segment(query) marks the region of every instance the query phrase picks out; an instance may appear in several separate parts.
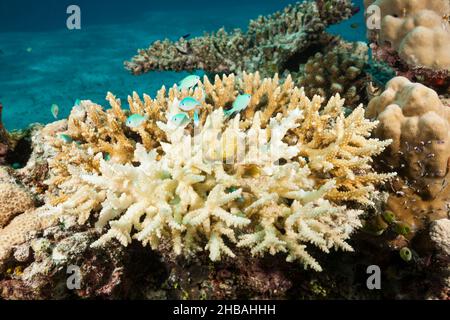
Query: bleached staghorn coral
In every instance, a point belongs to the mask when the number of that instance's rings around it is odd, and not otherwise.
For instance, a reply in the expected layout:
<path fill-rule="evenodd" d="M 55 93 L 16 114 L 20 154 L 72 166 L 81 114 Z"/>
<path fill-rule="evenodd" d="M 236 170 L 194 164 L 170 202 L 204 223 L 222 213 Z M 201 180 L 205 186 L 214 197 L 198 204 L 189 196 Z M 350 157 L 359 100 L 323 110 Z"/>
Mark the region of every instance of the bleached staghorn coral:
<path fill-rule="evenodd" d="M 205 77 L 195 90 L 180 90 L 175 86 L 167 90 L 164 86 L 153 99 L 144 94 L 143 100 L 135 93 L 127 99 L 131 114 L 142 114 L 148 119 L 143 126 L 135 129 L 129 128 L 124 124 L 129 113 L 122 109 L 122 102 L 112 94 L 108 92 L 107 99 L 111 107 L 108 111 L 89 101 L 81 101 L 79 105 L 74 107 L 67 122 L 67 130 L 58 130 L 58 132 L 43 132 L 47 143 L 56 149 L 57 155 L 49 159 L 50 175 L 48 182 L 51 191 L 55 189 L 70 177 L 69 166 L 81 166 L 89 172 L 98 170 L 100 161 L 94 161 L 92 155 L 101 152 L 109 155 L 114 162 L 125 163 L 131 160 L 137 139 L 143 143 L 147 150 L 160 147 L 160 141 L 166 141 L 165 133 L 156 125 L 157 121 L 167 121 L 164 111 L 170 108 L 175 112 L 179 111 L 175 99 L 179 101 L 188 96 L 192 96 L 201 102 L 200 122 L 204 123 L 207 114 L 216 108 L 229 108 L 239 92 L 247 93 L 252 95 L 252 99 L 243 116 L 244 119 L 252 118 L 256 109 L 262 110 L 261 120 L 264 127 L 269 118 L 276 113 L 280 112 L 284 114 L 298 105 L 301 98 L 300 90 L 296 88 L 290 77 L 281 84 L 277 75 L 271 79 L 261 79 L 259 73 L 251 74 L 244 74 L 242 78 L 237 78 L 233 75 L 220 77 L 216 76 L 212 83 Z M 58 138 L 61 134 L 65 134 L 77 143 L 67 143 Z M 248 122 L 240 125 L 249 126 Z M 56 198 L 55 203 L 61 200 Z M 188 115 L 193 116 L 192 112 Z"/>
<path fill-rule="evenodd" d="M 115 237 L 126 246 L 135 238 L 156 248 L 162 238 L 171 239 L 175 253 L 189 253 L 204 249 L 208 250 L 211 260 L 218 260 L 223 255 L 234 255 L 231 243 L 252 248 L 253 254 L 288 252 L 288 260 L 298 260 L 319 271 L 321 266 L 305 251 L 308 242 L 327 252 L 332 248 L 351 249 L 344 242 L 359 224 L 359 211 L 346 208 L 347 201 L 369 205 L 374 191 L 374 184 L 387 179 L 390 175 L 378 175 L 372 171 L 369 164 L 372 156 L 382 151 L 387 142 L 366 139 L 375 124 L 365 119 L 362 107 L 355 110 L 348 118 L 344 117 L 342 100 L 336 96 L 322 109 L 323 99 L 317 96 L 311 101 L 290 80 L 281 85 L 276 78 L 260 81 L 259 76 L 249 74 L 238 80 L 233 76 L 217 78 L 214 85 L 207 81 L 194 90 L 181 92 L 176 88 L 160 91 L 156 100 L 163 100 L 168 109 L 160 114 L 161 119 L 169 119 L 177 111 L 179 98 L 189 93 L 204 101 L 201 106 L 202 117 L 197 130 L 191 123 L 178 127 L 169 120 L 158 121 L 157 125 L 164 137 L 158 148 L 147 149 L 140 143 L 135 143 L 134 157 L 125 163 L 112 160 L 106 161 L 102 153 L 92 154 L 99 163 L 99 169 L 91 172 L 82 166 L 69 165 L 70 178 L 59 186 L 63 197 L 58 205 L 50 209 L 50 213 L 78 215 L 80 223 L 86 222 L 91 212 L 100 211 L 97 227 L 101 229 L 109 224 L 110 230 L 97 242 L 97 246 Z M 227 107 L 241 91 L 252 94 L 251 103 L 242 114 L 230 119 L 224 113 L 223 107 Z"/>
<path fill-rule="evenodd" d="M 125 62 L 126 68 L 135 74 L 139 74 L 154 70 L 191 70 L 202 69 L 209 72 L 220 73 L 241 73 L 245 70 L 254 72 L 258 71 L 265 75 L 272 75 L 277 72 L 283 72 L 289 64 L 294 62 L 296 56 L 305 51 L 312 45 L 317 45 L 325 37 L 324 30 L 328 24 L 336 23 L 351 16 L 352 12 L 351 0 L 320 0 L 300 3 L 286 7 L 283 11 L 277 12 L 269 16 L 261 16 L 257 19 L 250 22 L 247 33 L 237 29 L 230 33 L 226 32 L 223 28 L 215 33 L 209 34 L 190 40 L 182 38 L 176 42 L 168 40 L 154 42 L 148 49 L 142 50 L 129 62 Z"/>
<path fill-rule="evenodd" d="M 120 100 L 109 92 L 106 98 L 112 108 L 105 111 L 102 107 L 87 100 L 82 101 L 73 108 L 66 125 L 67 129 L 47 138 L 48 142 L 57 150 L 57 155 L 49 160 L 50 176 L 47 182 L 51 190 L 67 180 L 70 176 L 69 166 L 80 166 L 88 171 L 98 171 L 100 161 L 92 156 L 100 152 L 109 157 L 115 162 L 126 163 L 130 161 L 135 147 L 134 136 L 137 136 L 148 149 L 158 147 L 159 140 L 163 139 L 161 130 L 156 126 L 156 122 L 161 116 L 160 109 L 167 109 L 167 105 L 161 105 L 163 99 L 152 100 L 148 95 L 144 95 L 144 101 L 135 93 L 128 97 L 130 112 L 134 114 L 145 114 L 148 118 L 144 126 L 134 130 L 126 126 L 127 113 L 122 109 Z M 66 140 L 58 138 L 65 134 Z"/>
<path fill-rule="evenodd" d="M 387 179 L 393 175 L 374 173 L 371 167 L 372 157 L 381 153 L 386 146 L 390 144 L 390 140 L 381 141 L 377 139 L 369 138 L 372 130 L 377 126 L 377 122 L 371 122 L 364 118 L 364 110 L 362 106 L 357 107 L 347 118 L 343 113 L 344 101 L 337 95 L 330 99 L 325 107 L 320 111 L 324 99 L 316 95 L 305 110 L 305 119 L 301 126 L 294 130 L 299 140 L 300 154 L 308 159 L 308 165 L 315 174 L 317 179 L 326 183 L 334 179 L 336 185 L 326 196 L 333 201 L 352 201 L 372 205 L 370 197 L 375 190 L 374 184 Z"/>
<path fill-rule="evenodd" d="M 301 116 L 300 110 L 293 111 L 288 118 L 271 119 L 269 128 L 261 129 L 257 113 L 251 128 L 245 131 L 239 129 L 239 115 L 227 125 L 222 108 L 211 113 L 197 137 L 193 136 L 181 127 L 174 130 L 169 123 L 160 123 L 161 127 L 169 137 L 169 143 L 162 145 L 164 152 L 159 160 L 155 149 L 147 153 L 142 145 L 138 144 L 135 153 L 134 164 L 111 164 L 101 159 L 100 175 L 81 174 L 79 178 L 93 187 L 92 191 L 101 196 L 92 208 L 102 202 L 97 228 L 102 228 L 109 221 L 110 229 L 96 244 L 101 244 L 115 237 L 125 246 L 134 238 L 156 249 L 162 237 L 172 239 L 175 253 L 190 252 L 202 249 L 204 240 L 211 260 L 219 260 L 222 254 L 235 256 L 227 242 L 237 242 L 236 231 L 244 232 L 244 227 L 253 224 L 255 229 L 263 228 L 264 234 L 258 232 L 240 236 L 239 246 L 255 246 L 254 254 L 268 251 L 273 254 L 279 251 L 288 252 L 290 261 L 299 259 L 316 270 L 321 270 L 320 266 L 305 250 L 305 243 L 310 242 L 326 252 L 332 247 L 350 250 L 345 241 L 355 227 L 359 226 L 358 215 L 362 212 L 335 205 L 322 197 L 334 187 L 332 182 L 317 189 L 308 167 L 292 160 L 300 153 L 298 147 L 288 145 L 282 141 L 287 131 L 296 127 Z M 242 163 L 238 162 L 226 169 L 226 159 L 238 157 L 237 146 L 238 140 L 250 142 L 254 139 L 260 143 L 245 145 L 249 150 Z M 280 166 L 273 163 L 283 158 L 289 162 Z M 68 213 L 63 203 L 58 209 Z M 271 242 L 279 236 L 276 247 Z M 217 141 L 217 132 L 224 132 Z M 208 148 L 214 152 L 202 153 Z M 272 213 L 268 216 L 263 213 L 268 210 Z M 75 197 L 74 201 L 86 204 Z M 284 220 L 279 228 L 275 225 Z M 283 229 L 288 232 L 282 236 Z M 132 230 L 138 231 L 132 236 Z"/>
<path fill-rule="evenodd" d="M 331 179 L 337 180 L 335 190 L 329 194 L 331 200 L 368 202 L 366 195 L 372 184 L 387 177 L 371 172 L 370 167 L 370 158 L 378 154 L 388 142 L 380 142 L 367 139 L 375 123 L 365 120 L 362 108 L 357 108 L 355 113 L 347 119 L 338 116 L 343 110 L 344 101 L 339 98 L 331 99 L 328 107 L 321 111 L 323 100 L 318 96 L 311 100 L 306 97 L 303 89 L 297 88 L 290 77 L 281 82 L 276 74 L 273 78 L 261 79 L 259 73 L 251 74 L 244 73 L 241 78 L 233 75 L 217 77 L 211 83 L 207 77 L 194 89 L 180 91 L 176 85 L 168 90 L 164 86 L 153 99 L 146 95 L 142 101 L 136 93 L 127 99 L 132 113 L 146 116 L 148 120 L 138 128 L 130 128 L 125 125 L 125 120 L 129 113 L 121 109 L 121 102 L 109 93 L 107 98 L 113 108 L 106 110 L 88 101 L 84 101 L 73 109 L 68 121 L 68 129 L 65 133 L 74 139 L 75 143 L 64 143 L 58 138 L 55 143 L 59 153 L 50 162 L 50 177 L 48 183 L 55 196 L 51 201 L 55 204 L 66 199 L 65 193 L 58 190 L 59 185 L 70 178 L 69 166 L 81 167 L 88 172 L 98 172 L 99 159 L 92 156 L 99 153 L 109 154 L 112 162 L 126 163 L 131 161 L 136 142 L 142 142 L 147 150 L 156 149 L 161 152 L 161 142 L 167 141 L 166 133 L 155 124 L 159 121 L 166 121 L 179 112 L 179 102 L 190 95 L 200 102 L 200 123 L 204 124 L 208 115 L 217 108 L 229 109 L 239 93 L 251 94 L 250 104 L 241 114 L 240 128 L 245 129 L 251 126 L 256 111 L 260 111 L 261 128 L 265 128 L 271 118 L 280 113 L 285 117 L 292 111 L 298 108 L 304 110 L 306 116 L 301 127 L 288 132 L 286 139 L 292 145 L 298 143 L 305 144 L 301 151 L 303 156 L 314 160 L 308 164 L 315 173 L 324 183 Z M 192 133 L 194 129 L 193 122 L 185 128 Z M 193 110 L 187 113 L 192 119 Z M 348 136 L 342 137 L 343 131 Z"/>

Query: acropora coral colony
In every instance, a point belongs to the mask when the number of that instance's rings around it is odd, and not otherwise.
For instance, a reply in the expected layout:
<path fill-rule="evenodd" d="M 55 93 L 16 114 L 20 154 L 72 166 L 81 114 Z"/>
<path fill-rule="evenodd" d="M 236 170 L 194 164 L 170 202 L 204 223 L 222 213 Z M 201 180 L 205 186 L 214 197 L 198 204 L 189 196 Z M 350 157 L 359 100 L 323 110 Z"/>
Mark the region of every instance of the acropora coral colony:
<path fill-rule="evenodd" d="M 259 74 L 244 74 L 240 79 L 233 75 L 217 77 L 212 84 L 206 76 L 194 89 L 162 88 L 154 100 L 146 95 L 141 100 L 135 93 L 129 99 L 130 113 L 122 109 L 120 100 L 108 93 L 108 99 L 112 108 L 107 110 L 89 101 L 81 101 L 73 110 L 67 122 L 67 130 L 59 134 L 71 139 L 55 138 L 53 144 L 57 152 L 50 164 L 48 204 L 40 209 L 42 215 L 77 215 L 79 223 L 85 223 L 94 212 L 99 212 L 96 227 L 107 232 L 93 245 L 101 245 L 114 238 L 126 246 L 136 239 L 156 250 L 162 238 L 170 239 L 175 253 L 189 255 L 201 250 L 207 250 L 212 261 L 220 260 L 223 255 L 234 257 L 233 246 L 248 247 L 253 255 L 286 253 L 288 262 L 296 260 L 318 271 L 322 268 L 306 249 L 309 243 L 328 253 L 332 248 L 350 251 L 351 247 L 346 242 L 353 230 L 361 225 L 359 218 L 364 207 L 371 205 L 376 194 L 375 185 L 388 179 L 392 174 L 378 174 L 371 169 L 372 157 L 381 153 L 390 142 L 370 138 L 370 133 L 377 124 L 364 118 L 364 110 L 361 105 L 345 118 L 342 100 L 337 94 L 323 106 L 324 99 L 316 95 L 312 101 L 289 78 L 283 84 L 276 78 L 260 79 Z M 187 97 L 193 97 L 199 101 L 200 116 L 197 125 L 193 121 L 176 122 L 174 117 L 183 112 L 179 104 Z M 227 112 L 235 99 L 244 93 L 252 96 L 249 104 L 242 112 L 231 115 Z M 127 120 L 133 115 L 141 115 L 145 120 L 137 127 L 127 126 Z M 186 118 L 192 118 L 195 111 L 186 112 Z"/>
<path fill-rule="evenodd" d="M 284 10 L 268 16 L 261 16 L 251 21 L 246 32 L 238 28 L 229 33 L 222 28 L 215 33 L 209 34 L 189 40 L 182 38 L 175 42 L 168 40 L 154 42 L 148 49 L 140 50 L 132 60 L 124 63 L 126 67 L 135 75 L 154 70 L 191 70 L 202 69 L 208 72 L 225 73 L 259 72 L 263 76 L 272 76 L 277 72 L 281 74 L 300 55 L 316 45 L 328 43 L 332 37 L 324 32 L 328 25 L 337 23 L 352 16 L 352 3 L 348 0 L 321 0 L 304 2 L 288 6 Z"/>
<path fill-rule="evenodd" d="M 31 234 L 75 218 L 78 224 L 95 228 L 97 237 L 90 248 L 102 248 L 115 241 L 126 247 L 136 240 L 156 251 L 169 251 L 173 256 L 194 257 L 204 250 L 211 261 L 223 261 L 245 253 L 252 258 L 280 254 L 287 260 L 317 271 L 323 270 L 316 253 L 334 250 L 353 251 L 348 241 L 355 230 L 375 231 L 379 236 L 392 227 L 395 232 L 388 245 L 398 251 L 404 261 L 417 260 L 417 252 L 409 248 L 423 240 L 412 241 L 415 234 L 427 230 L 427 247 L 432 245 L 448 281 L 449 230 L 448 215 L 449 192 L 450 119 L 447 81 L 450 33 L 443 32 L 441 14 L 450 10 L 446 1 L 366 1 L 367 6 L 374 4 L 381 7 L 381 31 L 368 33 L 378 41 L 369 47 L 362 43 L 348 43 L 325 34 L 324 27 L 352 15 L 351 1 L 331 1 L 302 2 L 283 11 L 251 22 L 248 31 L 220 32 L 189 40 L 155 42 L 148 50 L 143 50 L 126 66 L 135 74 L 157 69 L 186 70 L 203 69 L 220 75 L 199 77 L 192 75 L 168 89 L 162 87 L 153 98 L 135 93 L 128 97 L 128 110 L 111 92 L 105 96 L 111 108 L 104 108 L 89 100 L 77 101 L 68 118 L 37 129 L 32 135 L 33 152 L 25 167 L 15 172 L 2 167 L 0 174 L 0 266 L 12 255 L 21 257 L 14 248 L 26 242 Z M 318 43 L 321 49 L 296 67 L 292 75 L 285 72 L 287 65 Z M 0 162 L 5 160 L 12 139 L 0 125 Z M 410 80 L 425 80 L 432 88 Z M 333 40 L 330 46 L 321 42 L 324 38 Z"/>

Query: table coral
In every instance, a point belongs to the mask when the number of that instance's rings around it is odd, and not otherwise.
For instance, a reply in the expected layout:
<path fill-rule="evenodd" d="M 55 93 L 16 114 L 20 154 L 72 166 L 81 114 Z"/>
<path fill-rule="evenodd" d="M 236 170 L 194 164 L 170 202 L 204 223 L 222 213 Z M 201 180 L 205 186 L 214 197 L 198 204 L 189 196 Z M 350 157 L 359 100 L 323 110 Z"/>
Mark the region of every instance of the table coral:
<path fill-rule="evenodd" d="M 447 215 L 449 195 L 448 183 L 450 150 L 450 110 L 444 106 L 436 92 L 418 83 L 412 83 L 404 77 L 396 77 L 389 82 L 384 92 L 378 97 L 371 100 L 367 109 L 367 117 L 377 117 L 380 123 L 374 134 L 383 139 L 392 139 L 393 143 L 385 150 L 383 160 L 390 170 L 395 169 L 403 180 L 405 184 L 396 186 L 397 195 L 390 198 L 389 203 L 397 214 L 408 217 L 414 217 L 411 221 L 413 227 L 423 225 L 420 221 L 425 217 L 436 219 Z"/>
<path fill-rule="evenodd" d="M 114 108 L 106 111 L 86 100 L 72 110 L 67 133 L 75 139 L 60 150 L 64 158 L 66 148 L 77 149 L 81 154 L 77 163 L 66 157 L 65 181 L 54 188 L 61 198 L 43 208 L 56 216 L 77 215 L 80 223 L 85 223 L 93 212 L 99 211 L 96 227 L 101 231 L 109 224 L 107 231 L 94 245 L 101 245 L 114 238 L 126 246 L 135 238 L 157 250 L 162 239 L 170 239 L 175 254 L 191 254 L 205 249 L 214 262 L 225 256 L 234 256 L 233 245 L 251 248 L 252 254 L 287 252 L 289 261 L 298 260 L 307 266 L 319 271 L 321 266 L 306 250 L 311 244 L 328 253 L 331 248 L 352 250 L 346 242 L 353 230 L 360 226 L 359 216 L 363 207 L 372 204 L 376 184 L 388 179 L 392 175 L 374 173 L 370 164 L 372 157 L 380 153 L 391 142 L 369 139 L 371 130 L 378 124 L 364 118 L 364 109 L 360 106 L 345 118 L 343 107 L 344 101 L 337 95 L 323 105 L 324 99 L 317 95 L 310 101 L 302 89 L 297 89 L 290 78 L 280 84 L 277 77 L 261 80 L 259 74 L 245 74 L 237 79 L 234 75 L 217 77 L 212 84 L 207 78 L 194 89 L 162 88 L 154 100 L 147 96 L 140 105 L 137 95 L 129 99 L 132 114 L 154 113 L 139 128 L 127 129 L 122 122 L 130 114 L 120 109 L 117 100 L 108 96 Z M 94 132 L 119 134 L 134 151 L 126 157 L 105 157 Z M 199 125 L 191 123 L 177 124 L 172 121 L 174 115 L 180 113 L 179 103 L 185 96 L 192 96 L 201 101 Z M 249 107 L 232 118 L 225 112 L 240 93 L 251 94 Z M 160 139 L 146 145 L 145 138 L 156 134 Z M 115 119 L 110 122 L 93 120 L 92 116 Z"/>
<path fill-rule="evenodd" d="M 261 16 L 257 19 L 250 22 L 247 32 L 237 29 L 230 33 L 222 29 L 214 33 L 188 40 L 182 38 L 175 42 L 168 40 L 154 42 L 148 49 L 139 50 L 137 55 L 130 61 L 124 64 L 133 74 L 139 74 L 154 70 L 191 70 L 202 69 L 208 72 L 221 73 L 242 73 L 242 71 L 258 71 L 265 75 L 272 75 L 277 72 L 282 72 L 299 57 L 301 53 L 306 51 L 313 45 L 318 44 L 324 36 L 324 30 L 328 24 L 336 23 L 351 16 L 352 12 L 351 1 L 343 0 L 328 0 L 328 1 L 306 2 L 288 6 L 284 10 L 268 16 Z"/>

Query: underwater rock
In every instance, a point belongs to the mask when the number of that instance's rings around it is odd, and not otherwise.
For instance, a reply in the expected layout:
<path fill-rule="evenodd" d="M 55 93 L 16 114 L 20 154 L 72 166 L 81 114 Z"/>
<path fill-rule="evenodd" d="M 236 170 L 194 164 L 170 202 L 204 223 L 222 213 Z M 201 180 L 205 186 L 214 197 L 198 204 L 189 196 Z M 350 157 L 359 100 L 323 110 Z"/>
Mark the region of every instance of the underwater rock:
<path fill-rule="evenodd" d="M 152 289 L 151 285 L 154 281 L 157 285 L 156 292 L 162 285 L 152 278 L 159 276 L 158 268 L 163 271 L 155 255 L 139 248 L 125 248 L 117 244 L 111 243 L 103 248 L 93 249 L 89 246 L 96 238 L 96 230 L 71 224 L 66 222 L 46 228 L 35 237 L 14 249 L 14 255 L 9 258 L 4 266 L 5 270 L 0 278 L 0 297 L 4 299 L 56 299 L 79 298 L 105 298 L 110 299 L 122 297 L 134 298 L 140 298 L 139 285 L 146 285 L 145 290 L 149 294 Z M 149 281 L 142 281 L 143 278 L 149 278 Z"/>
<path fill-rule="evenodd" d="M 261 16 L 257 19 L 250 22 L 247 32 L 237 29 L 230 33 L 222 29 L 215 33 L 188 40 L 182 38 L 176 42 L 168 40 L 154 42 L 148 49 L 139 50 L 138 54 L 131 61 L 125 62 L 125 67 L 134 74 L 139 74 L 154 70 L 194 70 L 199 69 L 214 73 L 231 73 L 254 72 L 258 71 L 264 76 L 271 76 L 276 73 L 281 73 L 290 68 L 294 70 L 298 67 L 301 54 L 316 45 L 328 44 L 330 37 L 323 32 L 327 25 L 341 21 L 352 16 L 352 5 L 350 0 L 322 0 L 317 2 L 311 1 L 288 6 L 284 10 L 268 16 Z"/>

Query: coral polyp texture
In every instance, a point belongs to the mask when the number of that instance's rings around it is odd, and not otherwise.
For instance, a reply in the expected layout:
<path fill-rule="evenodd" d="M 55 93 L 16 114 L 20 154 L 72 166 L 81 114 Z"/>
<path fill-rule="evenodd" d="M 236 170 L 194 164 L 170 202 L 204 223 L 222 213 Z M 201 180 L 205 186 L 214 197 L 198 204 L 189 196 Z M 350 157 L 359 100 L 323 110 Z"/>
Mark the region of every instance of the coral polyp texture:
<path fill-rule="evenodd" d="M 368 59 L 367 54 L 368 48 L 366 44 L 361 42 L 349 44 L 342 42 L 325 53 L 316 53 L 313 57 L 309 58 L 306 64 L 300 68 L 299 73 L 293 75 L 300 87 L 304 87 L 306 94 L 311 97 L 317 94 L 330 99 L 334 94 L 339 93 L 345 100 L 345 105 L 352 109 L 356 107 L 366 99 L 366 86 L 367 78 L 364 69 Z"/>
<path fill-rule="evenodd" d="M 265 75 L 272 75 L 277 72 L 283 72 L 302 53 L 312 46 L 320 43 L 325 38 L 329 38 L 324 32 L 327 25 L 348 18 L 352 15 L 352 5 L 350 0 L 329 0 L 328 1 L 306 2 L 288 6 L 284 10 L 268 16 L 261 16 L 257 19 L 251 21 L 246 32 L 239 29 L 229 32 L 222 28 L 219 31 L 189 40 L 182 38 L 175 42 L 168 40 L 154 42 L 148 49 L 139 50 L 138 54 L 130 61 L 125 63 L 126 67 L 134 74 L 139 74 L 154 70 L 189 70 L 202 69 L 208 72 L 219 73 L 242 73 L 242 71 L 258 71 Z"/>
<path fill-rule="evenodd" d="M 206 250 L 211 260 L 216 261 L 226 256 L 235 257 L 235 247 L 248 247 L 253 255 L 285 253 L 288 261 L 298 261 L 320 272 L 321 266 L 309 252 L 309 246 L 315 246 L 324 252 L 334 249 L 352 250 L 347 242 L 352 232 L 361 225 L 359 217 L 377 194 L 374 186 L 390 178 L 392 174 L 377 174 L 371 167 L 372 157 L 381 153 L 390 142 L 369 138 L 377 123 L 365 118 L 362 106 L 358 107 L 349 116 L 344 116 L 344 100 L 336 94 L 324 105 L 324 99 L 316 95 L 311 101 L 289 78 L 281 84 L 278 78 L 260 79 L 259 74 L 244 74 L 241 78 L 233 75 L 217 77 L 212 84 L 206 77 L 194 89 L 162 88 L 154 99 L 146 96 L 142 102 L 137 95 L 129 98 L 131 112 L 121 110 L 119 101 L 109 94 L 108 99 L 114 107 L 106 111 L 89 101 L 84 101 L 72 111 L 65 134 L 72 139 L 55 142 L 55 148 L 59 148 L 58 160 L 51 168 L 49 183 L 58 182 L 49 192 L 46 215 L 75 215 L 80 223 L 86 223 L 97 212 L 96 228 L 105 232 L 93 245 L 100 246 L 115 238 L 126 247 L 135 239 L 157 250 L 163 240 L 169 240 L 175 254 L 191 255 Z M 188 95 L 198 99 L 200 116 L 197 124 L 190 121 L 178 122 L 174 120 L 183 112 L 180 104 Z M 251 95 L 247 109 L 231 114 L 230 105 L 243 93 Z M 144 119 L 138 128 L 125 125 L 131 114 L 138 114 Z M 185 119 L 191 117 L 192 110 L 184 114 Z"/>
<path fill-rule="evenodd" d="M 388 43 L 399 53 L 400 57 L 411 65 L 427 67 L 433 69 L 450 69 L 450 57 L 448 53 L 450 50 L 450 35 L 448 21 L 444 16 L 450 14 L 450 3 L 446 0 L 426 0 L 420 1 L 398 0 L 394 1 L 390 0 L 365 0 L 366 8 L 370 5 L 378 6 L 381 10 L 381 29 L 379 33 L 379 41 L 382 45 Z"/>
<path fill-rule="evenodd" d="M 381 17 L 377 19 L 376 14 L 369 18 L 381 26 L 369 31 L 369 39 L 373 42 L 374 56 L 381 61 L 385 61 L 397 69 L 399 75 L 407 77 L 411 80 L 420 82 L 444 94 L 450 94 L 450 48 L 450 26 L 448 17 L 450 13 L 450 3 L 446 0 L 429 0 L 419 1 L 399 0 L 395 1 L 387 0 L 365 0 L 366 8 L 373 5 L 381 10 Z M 374 15 L 374 10 L 369 12 Z"/>
<path fill-rule="evenodd" d="M 0 183 L 0 228 L 4 227 L 11 220 L 17 215 L 24 212 L 29 209 L 34 208 L 34 202 L 30 194 L 22 188 L 14 183 Z"/>
<path fill-rule="evenodd" d="M 398 214 L 405 212 L 409 213 L 411 225 L 421 224 L 423 216 L 434 219 L 447 216 L 447 205 L 450 195 L 448 186 L 450 150 L 450 109 L 443 104 L 436 92 L 419 83 L 413 83 L 403 77 L 396 77 L 389 82 L 384 93 L 370 101 L 367 111 L 367 116 L 377 118 L 380 123 L 374 134 L 381 138 L 393 140 L 392 144 L 385 150 L 383 160 L 391 169 L 395 169 L 405 181 L 398 191 L 400 196 L 391 198 L 390 203 Z"/>

